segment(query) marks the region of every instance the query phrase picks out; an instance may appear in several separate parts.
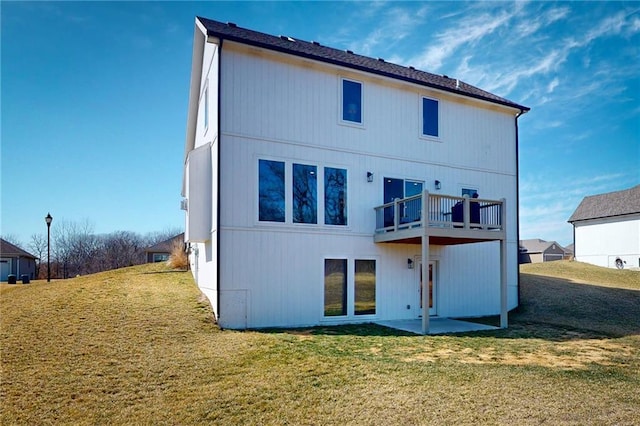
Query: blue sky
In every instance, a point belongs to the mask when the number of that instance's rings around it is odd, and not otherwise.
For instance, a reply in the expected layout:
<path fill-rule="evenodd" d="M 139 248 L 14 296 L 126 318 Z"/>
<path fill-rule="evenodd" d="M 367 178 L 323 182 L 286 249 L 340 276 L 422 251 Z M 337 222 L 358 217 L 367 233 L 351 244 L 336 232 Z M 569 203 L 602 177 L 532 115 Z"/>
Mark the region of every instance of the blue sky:
<path fill-rule="evenodd" d="M 92 223 L 97 234 L 123 230 L 145 233 L 183 227 L 183 213 L 179 208 L 194 17 L 198 15 L 276 35 L 319 41 L 323 44 L 457 78 L 531 108 L 531 112 L 520 118 L 520 238 L 540 238 L 566 244 L 572 243 L 572 228 L 566 221 L 584 196 L 629 188 L 640 183 L 640 2 L 267 2 L 1 2 L 1 205 L 0 234 L 16 236 L 26 247 L 31 234 L 47 232 L 44 217 L 50 211 L 55 220 Z"/>

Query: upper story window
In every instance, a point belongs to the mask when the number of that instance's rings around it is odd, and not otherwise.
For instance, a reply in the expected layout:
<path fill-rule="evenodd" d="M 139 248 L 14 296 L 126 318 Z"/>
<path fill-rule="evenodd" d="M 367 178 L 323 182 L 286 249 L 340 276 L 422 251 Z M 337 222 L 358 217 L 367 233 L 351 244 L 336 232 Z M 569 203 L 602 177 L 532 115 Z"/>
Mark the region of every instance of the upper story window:
<path fill-rule="evenodd" d="M 347 200 L 347 170 L 339 168 L 272 160 L 259 159 L 258 166 L 258 221 L 263 222 L 273 222 L 301 224 L 344 226 L 348 225 Z"/>
<path fill-rule="evenodd" d="M 439 137 L 439 102 L 438 100 L 422 97 L 422 135 L 432 137 Z"/>
<path fill-rule="evenodd" d="M 285 222 L 285 162 L 265 160 L 259 160 L 259 161 L 259 169 L 258 173 L 259 177 L 259 198 L 258 205 L 259 221 L 280 222 Z"/>
<path fill-rule="evenodd" d="M 297 164 L 293 163 L 293 222 L 298 223 L 317 224 L 317 166 Z"/>
<path fill-rule="evenodd" d="M 346 79 L 342 79 L 342 120 L 348 122 L 362 124 L 362 83 Z"/>
<path fill-rule="evenodd" d="M 325 219 L 324 223 L 327 225 L 347 225 L 347 170 L 338 168 L 324 167 L 325 213 Z"/>

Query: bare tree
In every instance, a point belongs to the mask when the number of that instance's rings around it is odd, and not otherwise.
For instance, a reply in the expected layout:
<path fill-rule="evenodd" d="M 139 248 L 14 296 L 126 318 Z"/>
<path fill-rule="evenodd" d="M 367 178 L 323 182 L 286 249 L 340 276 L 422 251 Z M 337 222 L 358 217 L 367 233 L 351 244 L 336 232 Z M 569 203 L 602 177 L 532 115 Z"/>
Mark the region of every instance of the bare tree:
<path fill-rule="evenodd" d="M 30 241 L 28 247 L 31 253 L 37 257 L 36 266 L 36 270 L 35 272 L 37 278 L 40 274 L 40 267 L 43 262 L 46 262 L 47 250 L 47 244 L 48 246 L 47 238 L 44 234 L 40 233 L 41 234 L 31 234 Z"/>

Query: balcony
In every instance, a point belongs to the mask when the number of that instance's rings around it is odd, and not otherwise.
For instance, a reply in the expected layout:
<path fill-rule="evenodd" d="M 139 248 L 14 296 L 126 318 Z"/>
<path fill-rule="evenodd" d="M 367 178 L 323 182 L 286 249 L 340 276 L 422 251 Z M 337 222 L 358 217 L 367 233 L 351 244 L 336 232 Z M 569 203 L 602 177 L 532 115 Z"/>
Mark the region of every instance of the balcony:
<path fill-rule="evenodd" d="M 420 194 L 402 199 L 397 199 L 392 202 L 375 207 L 376 217 L 376 228 L 374 236 L 374 243 L 392 243 L 421 244 L 422 237 L 428 235 L 430 244 L 439 245 L 447 245 L 462 244 L 505 239 L 505 200 L 494 200 L 444 195 L 435 195 L 425 191 Z"/>

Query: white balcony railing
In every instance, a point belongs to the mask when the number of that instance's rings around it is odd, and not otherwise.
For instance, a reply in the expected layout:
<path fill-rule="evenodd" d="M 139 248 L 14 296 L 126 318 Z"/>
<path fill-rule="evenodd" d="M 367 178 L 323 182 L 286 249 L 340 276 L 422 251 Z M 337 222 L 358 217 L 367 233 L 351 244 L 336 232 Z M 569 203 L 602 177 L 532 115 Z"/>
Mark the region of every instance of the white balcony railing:
<path fill-rule="evenodd" d="M 503 217 L 505 199 L 494 200 L 443 195 L 433 195 L 424 190 L 424 193 L 402 199 L 398 199 L 375 208 L 376 216 L 376 233 L 383 233 L 426 226 L 431 227 L 471 230 L 489 230 L 502 231 L 504 222 Z M 423 217 L 424 205 L 428 213 Z M 422 202 L 424 197 L 426 202 Z"/>

